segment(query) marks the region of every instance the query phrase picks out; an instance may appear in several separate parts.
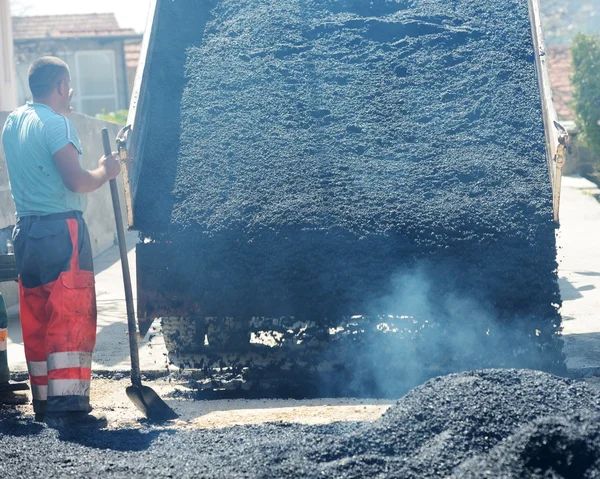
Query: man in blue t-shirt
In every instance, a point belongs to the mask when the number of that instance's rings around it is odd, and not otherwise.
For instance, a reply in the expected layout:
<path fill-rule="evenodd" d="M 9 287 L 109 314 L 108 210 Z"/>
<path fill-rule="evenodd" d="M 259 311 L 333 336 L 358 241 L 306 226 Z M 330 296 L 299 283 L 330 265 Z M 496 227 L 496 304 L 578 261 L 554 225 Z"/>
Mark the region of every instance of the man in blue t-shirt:
<path fill-rule="evenodd" d="M 12 195 L 16 206 L 17 223 L 13 236 L 20 291 L 20 316 L 36 419 L 55 427 L 77 425 L 103 426 L 107 420 L 91 415 L 89 402 L 92 356 L 96 338 L 96 303 L 91 245 L 87 228 L 82 216 L 86 203 L 86 193 L 92 192 L 120 173 L 120 163 L 115 155 L 100 158 L 98 168 L 88 171 L 81 166 L 82 147 L 74 125 L 67 117 L 71 110 L 70 72 L 66 63 L 55 57 L 41 57 L 29 67 L 28 78 L 33 101 L 17 109 L 8 116 L 2 134 L 2 143 L 5 153 Z"/>

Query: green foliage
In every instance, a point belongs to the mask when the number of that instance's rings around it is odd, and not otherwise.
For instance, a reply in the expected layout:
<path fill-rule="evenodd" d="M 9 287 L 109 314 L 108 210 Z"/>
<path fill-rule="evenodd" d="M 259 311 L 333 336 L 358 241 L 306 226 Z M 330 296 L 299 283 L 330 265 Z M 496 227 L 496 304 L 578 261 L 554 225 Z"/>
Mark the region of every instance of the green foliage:
<path fill-rule="evenodd" d="M 574 88 L 574 104 L 577 117 L 577 122 L 581 132 L 580 138 L 589 149 L 596 155 L 600 155 L 600 35 L 590 35 L 578 34 L 574 39 L 571 47 L 573 60 L 574 71 L 572 80 Z"/>
<path fill-rule="evenodd" d="M 115 112 L 105 113 L 100 113 L 96 115 L 96 118 L 106 121 L 120 124 L 121 125 L 126 125 L 128 113 L 128 110 L 119 110 Z"/>

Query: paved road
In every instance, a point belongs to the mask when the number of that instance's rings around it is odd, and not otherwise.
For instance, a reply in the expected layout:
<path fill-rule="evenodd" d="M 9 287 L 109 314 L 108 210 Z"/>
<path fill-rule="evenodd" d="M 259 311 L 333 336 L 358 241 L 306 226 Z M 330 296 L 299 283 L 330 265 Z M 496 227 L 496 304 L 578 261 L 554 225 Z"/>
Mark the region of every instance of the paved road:
<path fill-rule="evenodd" d="M 568 368 L 600 368 L 600 321 L 598 316 L 600 309 L 600 190 L 592 183 L 580 177 L 564 177 L 563 182 L 561 212 L 561 227 L 557 233 L 560 284 L 563 301 L 565 348 Z M 93 367 L 95 371 L 128 371 L 129 365 L 125 305 L 118 249 L 114 246 L 96 259 L 98 308 L 98 338 Z M 166 351 L 158 322 L 151 329 L 152 334 L 142 342 L 140 351 L 141 369 L 147 371 L 157 371 L 166 369 Z M 23 350 L 17 311 L 13 307 L 9 329 L 9 359 L 12 371 L 26 371 L 26 365 Z M 137 233 L 129 233 L 127 239 L 130 248 L 129 259 L 135 291 L 135 250 L 133 246 L 137 240 Z"/>
<path fill-rule="evenodd" d="M 562 312 L 567 364 L 568 368 L 600 368 L 600 191 L 594 183 L 579 177 L 564 177 L 561 195 L 561 227 L 557 234 L 559 266 L 559 279 L 563 304 Z"/>
<path fill-rule="evenodd" d="M 341 479 L 376 478 L 433 479 L 448 477 L 458 465 L 462 470 L 451 477 L 459 478 L 526 477 L 531 478 L 552 477 L 600 477 L 600 449 L 598 415 L 600 408 L 600 390 L 588 384 L 529 370 L 497 370 L 456 374 L 430 381 L 406 394 L 378 420 L 358 423 L 341 421 L 326 425 L 303 425 L 293 421 L 210 429 L 175 429 L 173 425 L 94 430 L 77 427 L 57 432 L 9 410 L 0 410 L 0 478 L 44 477 L 129 478 L 221 478 L 225 479 L 334 478 Z M 577 420 L 568 418 L 574 411 L 578 411 Z"/>

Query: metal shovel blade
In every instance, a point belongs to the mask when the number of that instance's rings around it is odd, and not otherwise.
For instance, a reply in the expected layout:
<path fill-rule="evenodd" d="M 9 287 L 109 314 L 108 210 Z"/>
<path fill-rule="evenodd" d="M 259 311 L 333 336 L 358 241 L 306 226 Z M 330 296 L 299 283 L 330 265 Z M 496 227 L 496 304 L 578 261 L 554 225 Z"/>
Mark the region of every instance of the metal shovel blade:
<path fill-rule="evenodd" d="M 158 422 L 171 420 L 179 417 L 158 395 L 152 388 L 142 385 L 131 385 L 126 388 L 126 394 L 131 401 L 140 411 L 149 420 Z"/>

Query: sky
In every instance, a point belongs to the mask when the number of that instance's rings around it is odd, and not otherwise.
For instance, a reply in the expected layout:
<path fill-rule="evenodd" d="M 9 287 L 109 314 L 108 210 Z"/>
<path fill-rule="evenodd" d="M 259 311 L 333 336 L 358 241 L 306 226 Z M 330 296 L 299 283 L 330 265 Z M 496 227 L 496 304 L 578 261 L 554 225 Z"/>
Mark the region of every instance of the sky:
<path fill-rule="evenodd" d="M 145 26 L 148 8 L 151 0 L 10 0 L 11 9 L 12 15 L 42 15 L 59 14 L 82 13 L 115 13 L 119 25 L 123 28 L 133 28 L 139 33 L 143 32 Z"/>

